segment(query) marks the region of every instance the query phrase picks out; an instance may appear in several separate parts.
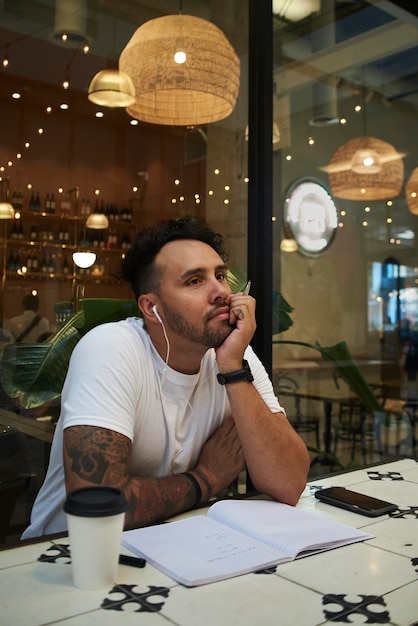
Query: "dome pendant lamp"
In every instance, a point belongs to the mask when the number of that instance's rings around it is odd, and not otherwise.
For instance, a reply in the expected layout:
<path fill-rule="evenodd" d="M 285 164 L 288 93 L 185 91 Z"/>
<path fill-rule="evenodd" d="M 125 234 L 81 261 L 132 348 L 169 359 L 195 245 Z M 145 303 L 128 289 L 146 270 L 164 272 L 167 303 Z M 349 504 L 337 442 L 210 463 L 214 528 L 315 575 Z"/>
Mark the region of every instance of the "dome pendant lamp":
<path fill-rule="evenodd" d="M 403 154 L 398 152 L 392 145 L 378 138 L 366 136 L 362 136 L 351 140 L 340 146 L 332 157 L 328 166 L 321 169 L 328 172 L 331 192 L 335 197 L 350 200 L 377 200 L 393 198 L 400 194 L 402 188 L 404 172 Z"/>
<path fill-rule="evenodd" d="M 221 30 L 209 21 L 197 17 L 180 14 L 159 17 L 148 21 L 138 28 L 122 52 L 119 59 L 119 70 L 131 77 L 135 90 L 135 102 L 127 107 L 128 114 L 135 118 L 150 123 L 180 126 L 195 126 L 222 120 L 231 114 L 235 106 L 239 90 L 240 68 L 239 60 L 233 48 Z"/>

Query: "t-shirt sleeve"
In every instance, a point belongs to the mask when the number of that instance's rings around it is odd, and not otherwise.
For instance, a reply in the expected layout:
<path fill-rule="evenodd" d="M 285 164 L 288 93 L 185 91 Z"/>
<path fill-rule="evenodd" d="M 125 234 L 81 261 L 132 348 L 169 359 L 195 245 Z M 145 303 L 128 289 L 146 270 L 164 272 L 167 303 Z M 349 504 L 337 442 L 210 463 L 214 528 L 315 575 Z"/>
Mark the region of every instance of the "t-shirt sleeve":
<path fill-rule="evenodd" d="M 110 429 L 119 432 L 132 440 L 133 436 L 137 400 L 143 382 L 139 366 L 138 351 L 142 345 L 125 328 L 115 324 L 103 324 L 90 331 L 79 341 L 72 354 L 67 375 L 62 394 L 62 416 L 64 428 L 76 425 L 87 425 Z"/>
<path fill-rule="evenodd" d="M 250 345 L 246 350 L 245 355 L 244 355 L 250 366 L 254 379 L 253 383 L 260 395 L 272 412 L 281 412 L 286 413 L 284 408 L 281 405 L 276 395 L 271 381 L 261 361 L 256 355 Z"/>

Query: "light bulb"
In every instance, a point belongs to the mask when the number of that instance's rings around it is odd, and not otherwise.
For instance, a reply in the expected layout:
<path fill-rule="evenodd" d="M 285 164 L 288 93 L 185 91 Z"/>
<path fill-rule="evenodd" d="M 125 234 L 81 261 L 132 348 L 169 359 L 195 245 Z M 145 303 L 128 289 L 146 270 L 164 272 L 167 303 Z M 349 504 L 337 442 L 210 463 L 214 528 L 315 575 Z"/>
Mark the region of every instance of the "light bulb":
<path fill-rule="evenodd" d="M 185 63 L 187 57 L 185 52 L 183 51 L 177 51 L 174 55 L 174 60 L 177 64 L 181 64 Z"/>

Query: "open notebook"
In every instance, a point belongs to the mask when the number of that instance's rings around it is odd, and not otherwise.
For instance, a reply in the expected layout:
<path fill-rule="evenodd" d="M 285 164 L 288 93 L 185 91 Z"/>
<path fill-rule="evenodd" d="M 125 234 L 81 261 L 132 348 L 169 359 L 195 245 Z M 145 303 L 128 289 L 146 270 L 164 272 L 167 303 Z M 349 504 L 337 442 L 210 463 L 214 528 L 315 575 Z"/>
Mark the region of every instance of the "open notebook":
<path fill-rule="evenodd" d="M 251 572 L 323 551 L 372 538 L 370 534 L 334 521 L 330 521 L 319 515 L 277 502 L 257 500 L 226 500 L 217 502 L 210 507 L 206 515 L 198 515 L 171 522 L 123 532 L 122 544 L 136 554 L 143 557 L 151 564 L 175 580 L 187 586 L 196 586 Z"/>

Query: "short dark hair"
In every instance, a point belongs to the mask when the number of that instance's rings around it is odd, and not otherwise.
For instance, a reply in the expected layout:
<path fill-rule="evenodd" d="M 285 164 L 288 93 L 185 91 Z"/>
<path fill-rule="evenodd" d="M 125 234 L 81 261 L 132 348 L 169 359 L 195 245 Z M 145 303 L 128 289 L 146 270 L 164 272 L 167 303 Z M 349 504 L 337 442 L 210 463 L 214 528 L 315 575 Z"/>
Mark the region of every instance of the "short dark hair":
<path fill-rule="evenodd" d="M 125 256 L 122 262 L 122 277 L 131 283 L 136 299 L 143 293 L 153 292 L 158 293 L 160 277 L 157 272 L 154 264 L 155 258 L 164 245 L 172 241 L 181 240 L 198 240 L 212 247 L 225 263 L 227 255 L 223 247 L 223 236 L 217 233 L 202 219 L 195 217 L 183 217 L 175 219 L 171 219 L 158 222 L 157 224 L 138 233 L 135 238 L 132 246 Z"/>
<path fill-rule="evenodd" d="M 22 301 L 22 305 L 25 311 L 26 310 L 31 310 L 35 312 L 37 312 L 39 308 L 39 297 L 36 295 L 30 294 L 26 294 L 28 295 L 25 295 Z"/>

